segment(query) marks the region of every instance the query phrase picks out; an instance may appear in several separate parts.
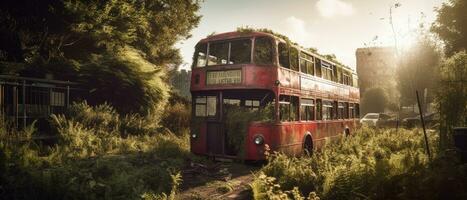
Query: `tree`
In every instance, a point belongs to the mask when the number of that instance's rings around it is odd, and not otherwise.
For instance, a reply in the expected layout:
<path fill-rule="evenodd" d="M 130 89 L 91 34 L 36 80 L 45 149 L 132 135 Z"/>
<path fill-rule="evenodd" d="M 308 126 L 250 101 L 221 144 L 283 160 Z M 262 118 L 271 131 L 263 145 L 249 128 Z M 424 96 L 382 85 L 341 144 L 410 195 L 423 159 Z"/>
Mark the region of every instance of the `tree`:
<path fill-rule="evenodd" d="M 423 105 L 432 102 L 434 97 L 434 91 L 437 85 L 439 66 L 441 58 L 441 54 L 438 48 L 431 39 L 425 36 L 418 40 L 418 42 L 410 49 L 402 55 L 397 71 L 398 88 L 400 93 L 400 102 L 402 106 L 412 105 L 416 104 L 416 98 L 415 91 L 418 90 L 422 94 L 427 90 L 427 97 L 426 99 L 422 96 L 421 100 Z"/>
<path fill-rule="evenodd" d="M 440 115 L 440 138 L 441 146 L 445 146 L 448 142 L 453 127 L 460 126 L 467 126 L 467 55 L 466 51 L 460 51 L 444 61 L 441 67 L 441 74 L 439 88 L 437 95 L 437 104 Z"/>
<path fill-rule="evenodd" d="M 467 1 L 463 0 L 451 0 L 447 3 L 443 3 L 441 8 L 437 9 L 438 14 L 437 19 L 432 25 L 431 30 L 435 33 L 444 41 L 445 45 L 445 51 L 448 56 L 452 55 L 459 51 L 467 50 Z"/>
<path fill-rule="evenodd" d="M 388 103 L 388 99 L 387 94 L 386 94 L 384 89 L 377 87 L 373 87 L 375 88 L 371 88 L 367 89 L 363 95 L 361 103 L 362 114 L 373 112 L 379 113 L 384 112 L 385 109 Z"/>
<path fill-rule="evenodd" d="M 190 37 L 189 31 L 198 24 L 200 17 L 196 13 L 200 7 L 198 1 L 192 0 L 47 0 L 40 1 L 28 0 L 5 0 L 0 2 L 0 60 L 6 67 L 0 69 L 0 73 L 11 72 L 27 76 L 37 76 L 41 77 L 46 73 L 51 73 L 63 79 L 82 81 L 85 87 L 93 92 L 88 95 L 90 99 L 97 103 L 107 100 L 121 111 L 127 112 L 132 111 L 149 112 L 153 104 L 163 107 L 168 88 L 165 75 L 170 66 L 177 66 L 182 62 L 178 49 L 174 46 L 177 41 Z M 13 68 L 11 63 L 15 63 Z"/>

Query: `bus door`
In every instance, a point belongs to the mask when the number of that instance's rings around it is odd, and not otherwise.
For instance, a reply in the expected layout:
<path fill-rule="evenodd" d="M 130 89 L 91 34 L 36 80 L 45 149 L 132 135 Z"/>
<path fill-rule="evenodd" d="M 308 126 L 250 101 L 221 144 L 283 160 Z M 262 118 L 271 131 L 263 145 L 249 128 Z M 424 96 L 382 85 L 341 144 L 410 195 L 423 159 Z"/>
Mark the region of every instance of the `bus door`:
<path fill-rule="evenodd" d="M 220 115 L 219 111 L 220 109 L 219 100 L 219 96 L 217 92 L 215 95 L 211 95 L 206 97 L 207 115 L 206 121 L 207 125 L 207 150 L 209 154 L 219 155 L 224 153 L 223 149 L 224 143 L 223 145 L 224 135 L 222 129 L 222 124 L 220 120 Z"/>
<path fill-rule="evenodd" d="M 207 154 L 223 154 L 223 143 L 224 137 L 222 133 L 222 125 L 220 121 L 218 93 L 211 92 L 203 94 L 197 94 L 194 98 L 194 111 L 195 117 L 202 119 L 199 123 L 206 123 L 206 134 Z"/>
<path fill-rule="evenodd" d="M 223 146 L 224 136 L 222 129 L 223 129 L 222 125 L 220 122 L 212 121 L 208 121 L 207 124 L 207 150 L 209 154 L 218 155 L 220 155 L 224 154 L 224 150 Z"/>

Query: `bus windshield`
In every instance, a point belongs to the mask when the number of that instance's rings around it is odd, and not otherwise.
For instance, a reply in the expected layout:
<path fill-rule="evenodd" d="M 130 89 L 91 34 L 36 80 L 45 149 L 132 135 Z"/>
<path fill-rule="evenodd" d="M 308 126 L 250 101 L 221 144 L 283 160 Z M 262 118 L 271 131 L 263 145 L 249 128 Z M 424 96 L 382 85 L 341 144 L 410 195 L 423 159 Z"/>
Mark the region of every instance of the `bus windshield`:
<path fill-rule="evenodd" d="M 207 43 L 201 43 L 196 46 L 193 63 L 193 67 L 197 68 L 201 67 L 222 65 L 245 64 L 253 63 L 260 65 L 273 65 L 274 55 L 274 47 L 272 38 L 263 36 L 255 39 L 254 51 L 252 56 L 252 38 L 221 41 L 214 41 Z M 254 61 L 251 60 L 253 56 Z"/>
<path fill-rule="evenodd" d="M 218 65 L 239 64 L 244 64 L 251 63 L 251 46 L 252 41 L 248 38 L 249 39 L 244 39 L 229 41 L 217 41 L 209 43 L 209 45 L 205 44 L 201 44 L 197 45 L 195 52 L 194 59 L 194 67 L 201 67 Z M 207 56 L 205 55 L 210 54 Z"/>

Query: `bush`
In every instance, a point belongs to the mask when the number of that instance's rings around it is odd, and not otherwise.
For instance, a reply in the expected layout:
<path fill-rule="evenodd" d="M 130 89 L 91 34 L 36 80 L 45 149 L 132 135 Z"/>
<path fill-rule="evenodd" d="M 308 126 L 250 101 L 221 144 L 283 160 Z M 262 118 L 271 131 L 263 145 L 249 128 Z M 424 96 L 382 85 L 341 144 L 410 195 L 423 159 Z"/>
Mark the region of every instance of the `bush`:
<path fill-rule="evenodd" d="M 439 89 L 436 96 L 437 108 L 440 114 L 440 124 L 441 144 L 444 148 L 449 147 L 451 140 L 452 128 L 458 126 L 467 126 L 467 79 L 466 81 L 467 73 L 467 54 L 465 50 L 456 54 L 444 61 L 441 67 L 441 79 L 439 83 Z"/>
<path fill-rule="evenodd" d="M 465 175 L 467 166 L 459 163 L 456 157 L 444 152 L 434 152 L 433 163 L 425 153 L 425 147 L 422 133 L 418 129 L 410 130 L 379 129 L 375 130 L 364 128 L 356 132 L 353 137 L 343 139 L 334 143 L 327 143 L 320 152 L 316 152 L 312 157 L 296 158 L 287 157 L 281 154 L 276 154 L 270 157 L 268 164 L 262 168 L 252 184 L 253 195 L 259 199 L 270 195 L 271 191 L 275 194 L 286 194 L 286 198 L 296 199 L 292 191 L 298 191 L 301 197 L 310 195 L 312 191 L 323 199 L 461 199 L 466 197 L 467 193 L 464 189 L 467 184 L 467 179 Z M 436 133 L 430 133 L 429 138 L 431 149 L 436 149 L 437 139 Z"/>
<path fill-rule="evenodd" d="M 389 103 L 389 101 L 386 93 L 383 88 L 368 88 L 363 95 L 361 105 L 363 115 L 364 114 L 373 112 L 379 113 L 384 112 L 385 109 Z"/>
<path fill-rule="evenodd" d="M 33 127 L 18 132 L 6 125 L 5 121 L 0 121 L 0 177 L 2 198 L 11 199 L 152 199 L 174 199 L 181 177 L 179 172 L 184 165 L 184 161 L 189 155 L 189 136 L 179 137 L 169 132 L 138 132 L 138 134 L 122 134 L 123 130 L 128 132 L 128 128 L 122 128 L 122 123 L 130 124 L 128 119 L 120 117 L 110 106 L 106 105 L 91 107 L 86 104 L 75 104 L 68 115 L 54 116 L 54 126 L 61 139 L 55 146 L 49 147 L 40 145 L 31 139 Z"/>
<path fill-rule="evenodd" d="M 129 135 L 142 135 L 155 133 L 159 127 L 158 122 L 152 115 L 141 116 L 140 114 L 128 114 L 121 116 L 113 107 L 108 104 L 104 104 L 96 106 L 89 106 L 86 101 L 83 102 L 75 103 L 70 107 L 65 115 L 61 116 L 56 116 L 52 123 L 53 126 L 59 127 L 61 122 L 78 122 L 84 128 L 93 130 L 97 134 L 101 134 L 120 135 L 125 137 Z M 58 117 L 60 121 L 56 121 Z"/>
<path fill-rule="evenodd" d="M 161 121 L 161 125 L 167 128 L 174 133 L 178 135 L 181 135 L 188 132 L 190 127 L 191 119 L 191 106 L 187 104 L 177 102 L 171 105 L 170 105 L 166 108 L 164 113 L 163 118 Z"/>

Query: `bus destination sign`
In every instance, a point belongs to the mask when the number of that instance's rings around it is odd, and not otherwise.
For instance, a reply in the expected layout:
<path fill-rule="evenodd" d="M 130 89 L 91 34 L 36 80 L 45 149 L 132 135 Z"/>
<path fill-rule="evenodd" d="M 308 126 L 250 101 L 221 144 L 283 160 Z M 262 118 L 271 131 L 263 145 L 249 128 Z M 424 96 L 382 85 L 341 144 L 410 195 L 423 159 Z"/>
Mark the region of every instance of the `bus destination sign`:
<path fill-rule="evenodd" d="M 242 80 L 241 73 L 241 69 L 237 69 L 239 70 L 235 70 L 215 71 L 208 71 L 207 74 L 206 84 L 209 85 L 228 84 L 237 84 L 241 83 L 241 78 Z"/>

